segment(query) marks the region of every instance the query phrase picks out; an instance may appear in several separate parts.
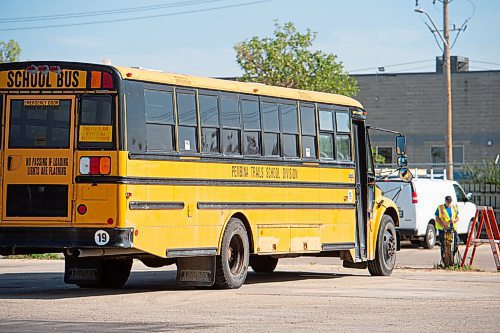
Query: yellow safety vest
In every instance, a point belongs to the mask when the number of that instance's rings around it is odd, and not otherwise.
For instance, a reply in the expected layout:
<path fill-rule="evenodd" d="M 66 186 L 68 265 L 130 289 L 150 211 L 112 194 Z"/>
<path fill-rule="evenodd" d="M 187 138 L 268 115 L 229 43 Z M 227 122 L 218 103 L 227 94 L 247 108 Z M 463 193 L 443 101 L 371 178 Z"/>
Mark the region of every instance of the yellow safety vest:
<path fill-rule="evenodd" d="M 458 213 L 458 209 L 456 205 L 451 205 L 451 210 L 452 214 L 451 218 L 449 215 L 444 204 L 438 206 L 438 210 L 439 216 L 438 214 L 439 219 L 443 222 L 449 222 L 457 218 Z M 441 230 L 444 228 L 438 223 L 436 223 L 436 226 L 437 230 Z M 454 222 L 453 226 L 455 230 L 457 229 Z"/>

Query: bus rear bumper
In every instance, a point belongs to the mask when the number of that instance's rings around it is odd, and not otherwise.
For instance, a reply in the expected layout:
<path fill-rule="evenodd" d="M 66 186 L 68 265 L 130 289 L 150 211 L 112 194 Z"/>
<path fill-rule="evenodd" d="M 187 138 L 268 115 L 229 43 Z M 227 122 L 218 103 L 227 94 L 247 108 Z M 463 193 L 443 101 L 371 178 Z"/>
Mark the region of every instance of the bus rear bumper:
<path fill-rule="evenodd" d="M 0 255 L 4 255 L 28 253 L 42 253 L 49 249 L 55 252 L 59 252 L 66 248 L 122 248 L 127 249 L 133 247 L 133 228 L 85 228 L 63 227 L 0 227 Z M 103 233 L 107 235 L 103 238 Z"/>

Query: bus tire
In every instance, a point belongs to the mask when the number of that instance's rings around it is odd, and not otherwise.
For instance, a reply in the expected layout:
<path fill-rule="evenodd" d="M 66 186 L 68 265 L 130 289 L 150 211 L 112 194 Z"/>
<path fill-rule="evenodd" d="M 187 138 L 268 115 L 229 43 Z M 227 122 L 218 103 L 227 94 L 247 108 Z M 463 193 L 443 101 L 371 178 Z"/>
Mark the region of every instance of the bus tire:
<path fill-rule="evenodd" d="M 108 288 L 121 288 L 127 281 L 130 275 L 133 259 L 104 259 L 103 262 L 101 283 L 101 287 Z"/>
<path fill-rule="evenodd" d="M 220 255 L 217 255 L 216 260 L 216 271 L 214 287 L 220 289 L 238 289 L 245 281 L 247 276 L 249 261 L 249 242 L 246 229 L 242 221 L 237 218 L 231 218 L 226 227 L 222 239 Z"/>
<path fill-rule="evenodd" d="M 435 246 L 436 242 L 436 230 L 435 226 L 431 223 L 430 222 L 427 226 L 425 236 L 424 235 L 423 247 L 426 249 L 431 249 Z"/>
<path fill-rule="evenodd" d="M 271 256 L 263 255 L 253 255 L 250 259 L 250 266 L 253 270 L 254 272 L 259 273 L 272 273 L 275 269 L 277 265 L 278 261 L 278 258 L 275 258 Z"/>
<path fill-rule="evenodd" d="M 368 269 L 371 275 L 376 276 L 390 276 L 395 266 L 397 245 L 396 232 L 393 219 L 389 215 L 384 215 L 381 221 L 376 242 L 375 259 L 368 261 Z"/>

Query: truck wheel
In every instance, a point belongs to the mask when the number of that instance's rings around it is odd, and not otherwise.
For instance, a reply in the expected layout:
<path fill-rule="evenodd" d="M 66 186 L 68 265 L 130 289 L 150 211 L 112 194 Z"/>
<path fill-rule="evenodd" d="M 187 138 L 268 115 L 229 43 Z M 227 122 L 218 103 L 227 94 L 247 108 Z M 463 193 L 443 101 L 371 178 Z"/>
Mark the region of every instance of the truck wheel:
<path fill-rule="evenodd" d="M 431 249 L 435 246 L 436 242 L 436 230 L 433 224 L 429 223 L 427 227 L 425 237 L 424 235 L 424 240 L 423 244 L 425 249 Z"/>
<path fill-rule="evenodd" d="M 272 273 L 275 269 L 277 265 L 278 261 L 278 258 L 270 257 L 272 256 L 260 255 L 253 255 L 250 259 L 250 266 L 253 270 L 254 272 L 261 273 Z"/>
<path fill-rule="evenodd" d="M 102 269 L 102 277 L 100 286 L 107 288 L 119 288 L 123 286 L 127 281 L 130 275 L 133 259 L 104 259 Z"/>
<path fill-rule="evenodd" d="M 371 275 L 376 276 L 390 276 L 395 266 L 397 245 L 396 231 L 393 219 L 389 215 L 384 215 L 382 218 L 379 229 L 376 244 L 375 259 L 368 261 L 368 269 Z"/>
<path fill-rule="evenodd" d="M 221 247 L 221 254 L 216 257 L 216 266 L 215 287 L 221 289 L 235 289 L 240 287 L 244 282 L 247 276 L 249 260 L 249 242 L 246 229 L 241 220 L 235 218 L 231 218 L 227 225 L 223 235 Z"/>

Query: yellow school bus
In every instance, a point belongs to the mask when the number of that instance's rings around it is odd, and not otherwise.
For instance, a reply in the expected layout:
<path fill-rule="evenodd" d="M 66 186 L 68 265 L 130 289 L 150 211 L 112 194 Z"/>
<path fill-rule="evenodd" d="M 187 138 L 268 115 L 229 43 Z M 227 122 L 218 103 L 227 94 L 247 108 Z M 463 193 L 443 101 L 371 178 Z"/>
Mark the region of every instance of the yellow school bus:
<path fill-rule="evenodd" d="M 1 116 L 0 255 L 60 252 L 65 254 L 65 282 L 82 286 L 121 287 L 128 279 L 134 258 L 152 267 L 177 264 L 177 282 L 186 285 L 237 288 L 244 284 L 249 266 L 258 273 L 272 273 L 280 258 L 306 256 L 339 256 L 347 267 L 368 268 L 372 275 L 390 275 L 395 264 L 397 242 L 395 228 L 399 223 L 397 207 L 376 187 L 365 113 L 361 104 L 354 99 L 338 95 L 168 73 L 158 71 L 91 64 L 51 61 L 0 64 L 0 104 Z"/>

